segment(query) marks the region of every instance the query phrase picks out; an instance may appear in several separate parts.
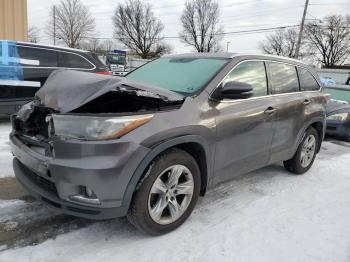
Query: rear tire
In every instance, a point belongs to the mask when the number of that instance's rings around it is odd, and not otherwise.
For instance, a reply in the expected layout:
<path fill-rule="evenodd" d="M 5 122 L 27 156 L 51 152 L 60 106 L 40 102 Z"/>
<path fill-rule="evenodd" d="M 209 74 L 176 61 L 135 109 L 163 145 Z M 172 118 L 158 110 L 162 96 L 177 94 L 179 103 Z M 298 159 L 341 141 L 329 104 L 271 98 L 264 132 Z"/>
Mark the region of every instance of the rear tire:
<path fill-rule="evenodd" d="M 132 203 L 127 216 L 129 222 L 142 232 L 151 235 L 159 235 L 167 233 L 179 227 L 189 217 L 195 206 L 200 192 L 201 178 L 199 166 L 194 158 L 186 152 L 179 149 L 174 148 L 167 151 L 155 159 L 151 165 L 144 178 L 141 180 L 133 197 Z"/>
<path fill-rule="evenodd" d="M 296 174 L 303 174 L 310 169 L 315 159 L 320 142 L 319 137 L 317 131 L 313 127 L 309 127 L 305 132 L 304 136 L 296 152 L 292 158 L 283 162 L 286 169 L 290 172 Z"/>

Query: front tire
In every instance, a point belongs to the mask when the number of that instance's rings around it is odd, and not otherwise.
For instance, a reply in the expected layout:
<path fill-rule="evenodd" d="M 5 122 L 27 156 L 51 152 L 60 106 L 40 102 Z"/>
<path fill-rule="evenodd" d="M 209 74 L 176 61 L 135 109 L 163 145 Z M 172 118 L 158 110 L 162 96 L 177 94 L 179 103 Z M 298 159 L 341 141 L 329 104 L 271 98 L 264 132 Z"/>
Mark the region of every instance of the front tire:
<path fill-rule="evenodd" d="M 196 161 L 191 155 L 184 151 L 175 148 L 169 150 L 156 158 L 151 165 L 144 178 L 140 183 L 137 190 L 134 195 L 128 215 L 128 219 L 139 231 L 152 235 L 159 235 L 167 233 L 177 228 L 189 217 L 195 206 L 200 192 L 201 179 L 200 170 Z"/>
<path fill-rule="evenodd" d="M 304 136 L 293 158 L 283 162 L 286 169 L 291 172 L 297 174 L 303 174 L 310 169 L 315 159 L 320 142 L 319 137 L 317 131 L 313 127 L 309 127 L 305 132 Z"/>

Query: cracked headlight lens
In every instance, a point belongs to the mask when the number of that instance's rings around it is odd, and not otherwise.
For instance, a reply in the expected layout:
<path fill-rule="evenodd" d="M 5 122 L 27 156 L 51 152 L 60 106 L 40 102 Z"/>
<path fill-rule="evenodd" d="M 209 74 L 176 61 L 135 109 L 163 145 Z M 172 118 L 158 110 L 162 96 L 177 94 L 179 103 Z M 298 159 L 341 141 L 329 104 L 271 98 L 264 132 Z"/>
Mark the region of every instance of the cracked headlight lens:
<path fill-rule="evenodd" d="M 150 121 L 153 117 L 153 115 L 150 114 L 146 115 L 129 116 L 115 117 L 86 116 L 68 115 L 52 115 L 55 135 L 69 138 L 73 138 L 85 140 L 106 140 L 115 139 L 119 138 L 133 130 L 145 124 Z"/>

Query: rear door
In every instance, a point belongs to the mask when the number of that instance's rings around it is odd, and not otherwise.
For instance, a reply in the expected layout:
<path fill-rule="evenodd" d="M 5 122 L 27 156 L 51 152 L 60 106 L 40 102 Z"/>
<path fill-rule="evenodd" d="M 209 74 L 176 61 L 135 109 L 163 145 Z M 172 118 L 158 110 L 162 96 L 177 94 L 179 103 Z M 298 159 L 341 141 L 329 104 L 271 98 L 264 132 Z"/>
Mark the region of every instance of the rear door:
<path fill-rule="evenodd" d="M 270 155 L 270 147 L 272 136 L 272 120 L 273 116 L 269 110 L 273 102 L 273 97 L 268 96 L 266 72 L 264 62 L 260 61 L 244 61 L 235 67 L 223 80 L 221 84 L 225 84 L 228 81 L 234 81 L 248 84 L 253 87 L 253 97 L 245 99 L 234 100 L 226 99 L 219 102 L 215 107 L 217 114 L 216 118 L 217 132 L 217 142 L 215 158 L 215 171 L 214 184 L 231 178 L 235 176 L 264 166 L 268 163 Z"/>
<path fill-rule="evenodd" d="M 275 98 L 273 107 L 275 110 L 273 122 L 274 136 L 273 134 L 271 149 L 271 156 L 270 163 L 290 158 L 293 153 L 295 144 L 298 138 L 299 133 L 302 129 L 306 120 L 305 113 L 305 109 L 308 105 L 304 93 L 300 92 L 298 76 L 296 67 L 294 65 L 278 62 L 268 61 L 270 62 L 266 62 L 267 66 L 269 85 L 271 94 Z"/>

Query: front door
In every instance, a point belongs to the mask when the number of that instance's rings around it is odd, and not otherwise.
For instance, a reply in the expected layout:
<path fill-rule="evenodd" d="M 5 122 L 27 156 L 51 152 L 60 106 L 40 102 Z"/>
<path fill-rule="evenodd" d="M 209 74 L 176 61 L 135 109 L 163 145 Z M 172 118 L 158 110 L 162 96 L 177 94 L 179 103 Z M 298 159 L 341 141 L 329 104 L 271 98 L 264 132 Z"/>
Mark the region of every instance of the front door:
<path fill-rule="evenodd" d="M 273 107 L 274 102 L 273 97 L 268 96 L 268 91 L 265 64 L 261 61 L 244 61 L 235 67 L 224 79 L 222 85 L 229 81 L 233 81 L 248 84 L 253 88 L 253 96 L 247 99 L 231 100 L 223 100 L 213 105 L 218 112 L 216 119 L 217 131 L 217 139 L 215 159 L 214 184 L 231 178 L 237 175 L 251 171 L 264 166 L 269 162 L 270 154 L 270 149 L 273 133 L 272 123 L 273 117 L 275 111 Z"/>

